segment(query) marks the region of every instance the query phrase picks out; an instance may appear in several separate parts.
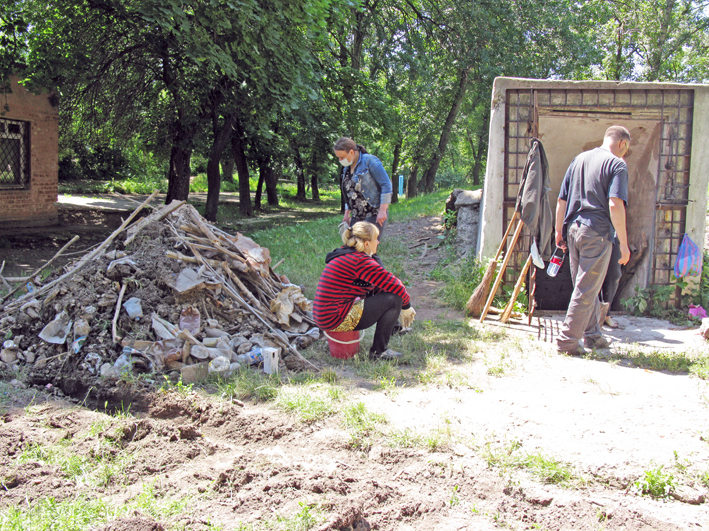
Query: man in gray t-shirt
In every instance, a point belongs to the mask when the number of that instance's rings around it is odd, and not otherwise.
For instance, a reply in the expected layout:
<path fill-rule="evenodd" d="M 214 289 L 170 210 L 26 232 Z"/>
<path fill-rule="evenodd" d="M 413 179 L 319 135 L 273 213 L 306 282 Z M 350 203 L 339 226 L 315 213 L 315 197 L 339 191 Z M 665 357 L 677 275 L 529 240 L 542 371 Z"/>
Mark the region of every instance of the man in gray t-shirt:
<path fill-rule="evenodd" d="M 619 240 L 621 253 L 620 264 L 626 264 L 630 257 L 627 239 L 625 209 L 628 199 L 628 173 L 626 164 L 622 159 L 629 150 L 630 135 L 627 129 L 621 126 L 612 126 L 606 131 L 602 146 L 585 152 L 577 156 L 569 166 L 562 183 L 556 210 L 556 245 L 568 250 L 571 273 L 574 289 L 561 333 L 557 340 L 558 351 L 580 356 L 586 352 L 578 343 L 583 338 L 585 348 L 606 348 L 610 345 L 600 332 L 598 294 L 602 286 L 610 258 L 614 228 Z"/>

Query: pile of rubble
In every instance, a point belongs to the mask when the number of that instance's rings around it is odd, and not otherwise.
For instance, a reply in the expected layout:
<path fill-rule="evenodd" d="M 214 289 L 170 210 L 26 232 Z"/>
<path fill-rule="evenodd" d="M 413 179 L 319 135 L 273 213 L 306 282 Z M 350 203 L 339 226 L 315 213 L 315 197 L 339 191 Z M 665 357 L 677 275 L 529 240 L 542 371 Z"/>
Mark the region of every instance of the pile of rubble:
<path fill-rule="evenodd" d="M 35 277 L 24 283 L 29 292 L 0 306 L 0 333 L 5 339 L 0 357 L 5 369 L 16 373 L 26 366 L 33 381 L 55 381 L 67 375 L 85 380 L 84 389 L 94 380 L 115 380 L 131 374 L 163 373 L 187 383 L 204 379 L 211 373 L 227 376 L 241 366 L 257 365 L 270 374 L 286 367 L 291 370 L 318 369 L 301 356 L 297 349 L 307 347 L 320 336 L 312 320 L 311 305 L 299 287 L 273 272 L 269 251 L 239 233 L 235 237 L 207 223 L 192 206 L 177 201 L 156 210 L 131 225 L 132 221 L 151 199 L 147 200 L 101 245 L 40 285 Z"/>

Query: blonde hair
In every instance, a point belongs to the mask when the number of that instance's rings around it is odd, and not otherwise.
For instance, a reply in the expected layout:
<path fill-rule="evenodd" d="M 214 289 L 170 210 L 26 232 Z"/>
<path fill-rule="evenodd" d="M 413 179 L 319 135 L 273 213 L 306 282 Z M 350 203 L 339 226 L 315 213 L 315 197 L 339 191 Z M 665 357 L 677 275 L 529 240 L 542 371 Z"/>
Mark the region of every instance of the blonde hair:
<path fill-rule="evenodd" d="M 379 233 L 379 229 L 374 224 L 367 222 L 357 222 L 351 227 L 346 228 L 343 232 L 342 236 L 342 240 L 345 245 L 349 247 L 353 247 L 360 252 L 364 252 L 364 243 L 378 239 Z"/>

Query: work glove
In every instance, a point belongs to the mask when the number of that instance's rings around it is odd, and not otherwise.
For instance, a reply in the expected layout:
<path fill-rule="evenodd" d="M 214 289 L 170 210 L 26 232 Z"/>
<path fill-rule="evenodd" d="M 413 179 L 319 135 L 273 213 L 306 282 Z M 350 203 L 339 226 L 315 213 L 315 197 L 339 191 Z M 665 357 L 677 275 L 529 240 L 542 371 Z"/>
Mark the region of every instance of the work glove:
<path fill-rule="evenodd" d="M 408 328 L 412 325 L 415 318 L 416 312 L 413 307 L 409 307 L 411 308 L 401 310 L 399 318 L 399 321 L 403 329 L 404 328 Z"/>

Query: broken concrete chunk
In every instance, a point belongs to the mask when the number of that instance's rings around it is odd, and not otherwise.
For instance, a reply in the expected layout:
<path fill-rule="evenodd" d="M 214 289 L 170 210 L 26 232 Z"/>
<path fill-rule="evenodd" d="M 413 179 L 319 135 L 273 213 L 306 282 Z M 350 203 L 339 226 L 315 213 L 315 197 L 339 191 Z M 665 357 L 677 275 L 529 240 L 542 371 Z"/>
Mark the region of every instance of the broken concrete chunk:
<path fill-rule="evenodd" d="M 78 318 L 74 324 L 73 336 L 75 340 L 83 336 L 84 337 L 88 336 L 90 329 L 88 322 L 81 318 Z"/>
<path fill-rule="evenodd" d="M 210 358 L 210 351 L 215 349 L 208 348 L 202 345 L 194 345 L 191 347 L 190 354 L 197 359 L 206 359 Z"/>
<path fill-rule="evenodd" d="M 36 299 L 32 299 L 20 307 L 20 310 L 24 312 L 29 316 L 34 319 L 38 319 L 40 317 L 39 312 L 41 308 L 40 302 Z"/>
<path fill-rule="evenodd" d="M 163 339 L 170 340 L 174 340 L 179 332 L 176 326 L 160 318 L 157 314 L 152 314 L 152 327 L 154 332 L 158 338 Z"/>
<path fill-rule="evenodd" d="M 228 341 L 230 337 L 228 333 L 222 330 L 214 328 L 208 327 L 210 328 L 205 328 L 205 335 L 209 338 L 218 338 L 222 337 L 227 339 Z"/>
<path fill-rule="evenodd" d="M 211 361 L 208 365 L 208 370 L 209 374 L 215 374 L 226 377 L 230 374 L 230 365 L 231 361 L 227 358 L 223 356 L 218 356 Z"/>
<path fill-rule="evenodd" d="M 196 271 L 190 268 L 185 268 L 180 273 L 173 286 L 174 289 L 180 293 L 184 293 L 191 290 L 197 289 L 201 289 L 205 286 L 203 280 Z"/>
<path fill-rule="evenodd" d="M 208 369 L 209 362 L 202 362 L 192 365 L 185 366 L 180 370 L 182 382 L 185 384 L 189 384 L 198 383 L 206 380 L 209 374 Z"/>
<path fill-rule="evenodd" d="M 18 349 L 7 349 L 3 348 L 0 352 L 0 360 L 5 363 L 10 364 L 14 363 L 17 359 L 18 355 Z"/>

